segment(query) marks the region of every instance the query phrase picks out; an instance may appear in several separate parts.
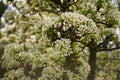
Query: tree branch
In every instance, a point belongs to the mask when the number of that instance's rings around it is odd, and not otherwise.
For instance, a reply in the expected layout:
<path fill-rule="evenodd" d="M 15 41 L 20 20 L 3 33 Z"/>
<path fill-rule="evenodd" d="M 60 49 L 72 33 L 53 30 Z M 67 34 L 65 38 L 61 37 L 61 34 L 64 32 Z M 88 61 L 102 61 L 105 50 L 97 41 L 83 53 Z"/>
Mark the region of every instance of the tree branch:
<path fill-rule="evenodd" d="M 107 43 L 108 45 L 109 41 L 112 41 L 112 36 L 114 35 L 110 34 L 108 36 L 107 34 L 105 38 L 104 38 L 103 42 L 99 43 L 96 47 L 97 48 L 103 48 L 107 47 Z"/>
<path fill-rule="evenodd" d="M 97 21 L 94 23 L 101 24 L 102 24 L 109 28 L 110 26 L 111 28 L 111 24 L 109 24 L 106 22 L 101 22 L 103 21 L 97 22 Z"/>
<path fill-rule="evenodd" d="M 111 48 L 105 49 L 101 49 L 98 51 L 96 52 L 106 51 L 110 51 L 118 49 L 120 49 L 120 45 L 119 47 Z"/>

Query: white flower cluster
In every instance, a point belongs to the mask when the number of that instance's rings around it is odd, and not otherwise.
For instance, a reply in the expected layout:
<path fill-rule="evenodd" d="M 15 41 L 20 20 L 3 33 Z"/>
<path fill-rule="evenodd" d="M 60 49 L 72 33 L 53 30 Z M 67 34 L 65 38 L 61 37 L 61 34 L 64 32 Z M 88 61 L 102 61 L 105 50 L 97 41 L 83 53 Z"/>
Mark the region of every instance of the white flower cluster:
<path fill-rule="evenodd" d="M 83 3 L 79 6 L 81 6 L 83 10 L 89 10 L 90 9 L 92 11 L 96 11 L 97 9 L 95 5 L 96 4 L 94 4 L 91 2 L 86 2 L 88 3 Z"/>
<path fill-rule="evenodd" d="M 61 40 L 57 40 L 55 43 L 55 48 L 57 51 L 61 51 L 63 54 L 61 55 L 65 56 L 70 55 L 72 53 L 71 42 L 69 39 L 66 39 L 62 38 Z"/>
<path fill-rule="evenodd" d="M 42 72 L 42 80 L 50 80 L 48 79 L 57 80 L 62 80 L 61 76 L 63 75 L 63 71 L 59 68 L 62 68 L 56 65 L 54 66 L 49 66 L 44 68 Z"/>
<path fill-rule="evenodd" d="M 108 13 L 107 18 L 110 19 L 115 20 L 118 24 L 119 26 L 120 24 L 120 13 L 118 9 L 111 9 Z M 115 23 L 114 25 L 116 25 Z"/>
<path fill-rule="evenodd" d="M 53 17 L 55 16 L 50 17 L 48 14 L 48 16 L 46 15 L 42 15 L 43 19 L 43 21 L 42 21 L 45 27 L 46 26 L 50 26 L 54 24 L 55 24 L 55 21 L 59 18 L 57 17 Z"/>
<path fill-rule="evenodd" d="M 80 35 L 89 34 L 87 33 L 92 34 L 98 33 L 98 29 L 96 25 L 93 21 L 93 20 L 87 18 L 83 15 L 80 14 L 76 12 L 66 12 L 61 15 L 61 16 L 63 20 L 65 20 L 66 23 L 64 25 L 67 23 L 68 24 L 70 24 L 68 26 L 63 26 L 68 28 L 64 28 L 67 29 L 70 27 L 71 27 L 70 25 L 72 25 L 73 28 L 74 26 L 74 28 L 76 31 L 77 36 L 82 36 Z"/>

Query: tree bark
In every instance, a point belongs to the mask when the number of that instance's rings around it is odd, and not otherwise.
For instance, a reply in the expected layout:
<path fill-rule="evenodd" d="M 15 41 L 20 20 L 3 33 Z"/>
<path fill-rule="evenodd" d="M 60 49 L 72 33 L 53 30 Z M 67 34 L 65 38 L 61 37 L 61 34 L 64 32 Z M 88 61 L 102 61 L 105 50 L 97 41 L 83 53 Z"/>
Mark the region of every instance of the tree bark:
<path fill-rule="evenodd" d="M 90 71 L 88 75 L 87 80 L 95 80 L 95 76 L 96 66 L 96 59 L 97 61 L 96 50 L 94 40 L 91 40 L 89 48 L 90 54 L 89 53 L 89 58 L 88 62 L 90 67 Z"/>
<path fill-rule="evenodd" d="M 116 79 L 116 80 L 120 80 L 120 70 L 117 70 Z"/>

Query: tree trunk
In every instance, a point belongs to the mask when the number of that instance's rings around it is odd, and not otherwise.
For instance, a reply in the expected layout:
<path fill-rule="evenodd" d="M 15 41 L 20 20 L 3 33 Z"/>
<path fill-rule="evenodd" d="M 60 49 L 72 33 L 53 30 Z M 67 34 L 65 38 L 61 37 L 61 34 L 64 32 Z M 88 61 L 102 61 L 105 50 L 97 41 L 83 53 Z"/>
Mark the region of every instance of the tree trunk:
<path fill-rule="evenodd" d="M 87 80 L 95 80 L 95 76 L 96 66 L 96 62 L 97 58 L 96 54 L 96 50 L 94 42 L 94 40 L 91 40 L 89 48 L 90 54 L 89 53 L 89 58 L 88 62 L 90 67 L 90 71 L 88 75 Z"/>
<path fill-rule="evenodd" d="M 117 70 L 116 79 L 116 80 L 120 80 L 120 70 Z"/>

